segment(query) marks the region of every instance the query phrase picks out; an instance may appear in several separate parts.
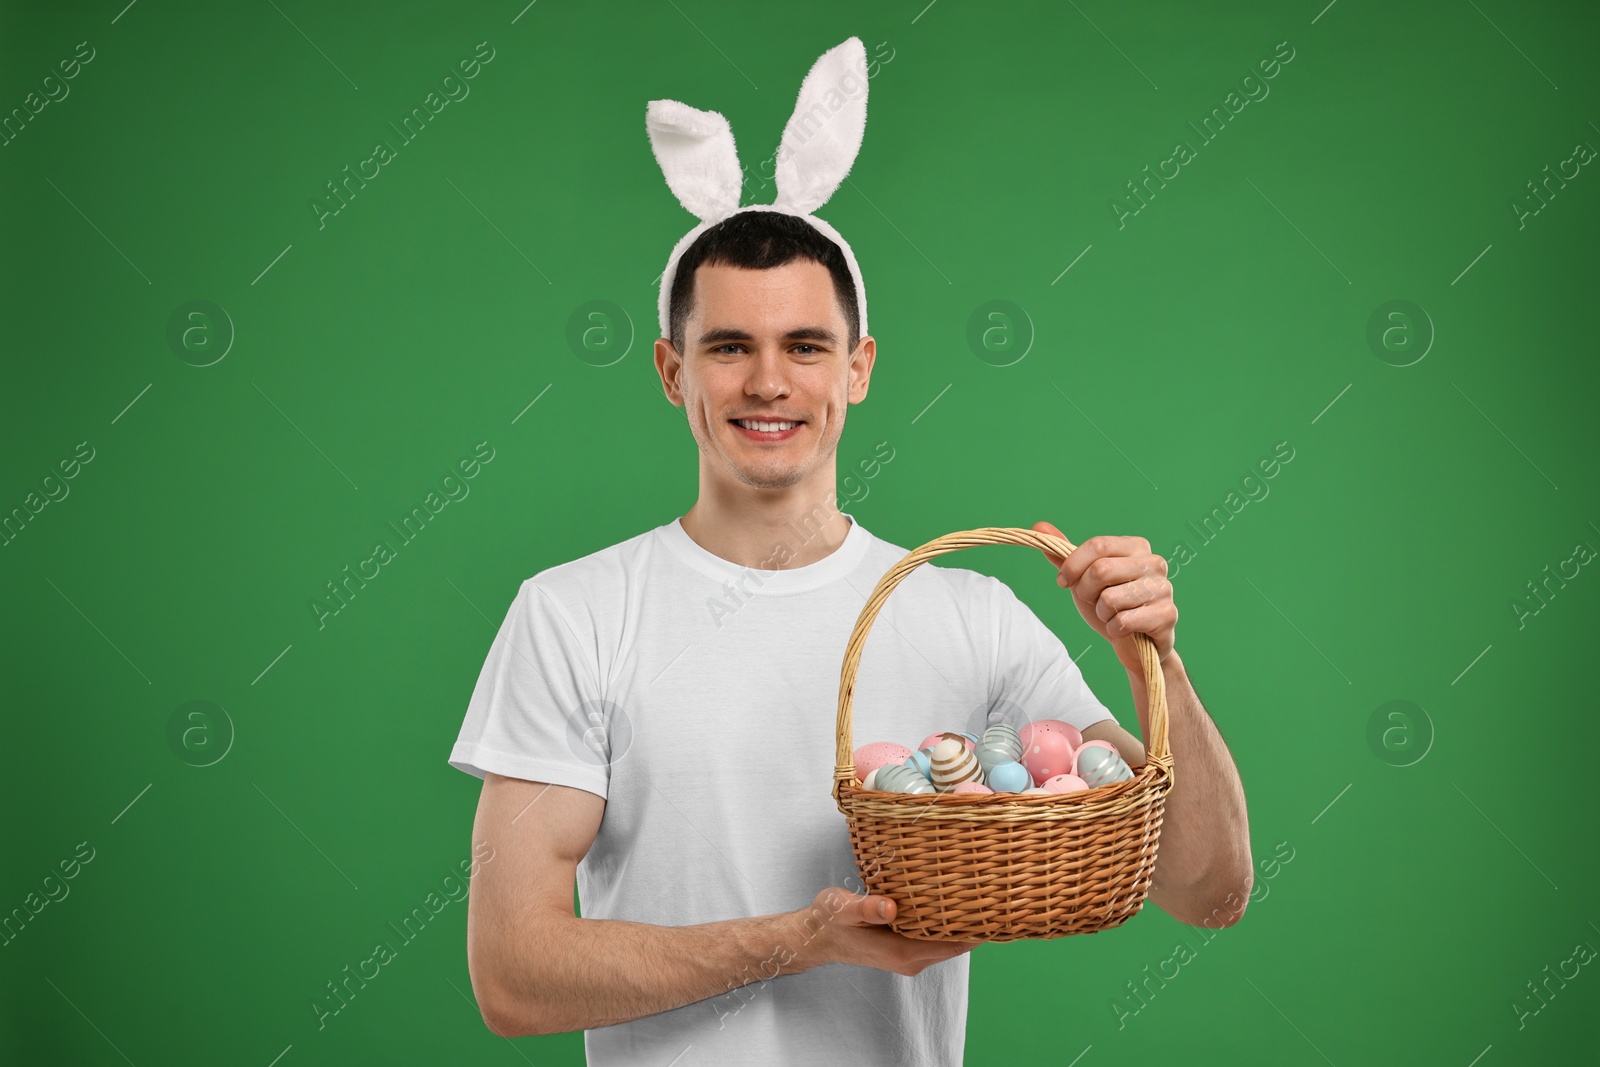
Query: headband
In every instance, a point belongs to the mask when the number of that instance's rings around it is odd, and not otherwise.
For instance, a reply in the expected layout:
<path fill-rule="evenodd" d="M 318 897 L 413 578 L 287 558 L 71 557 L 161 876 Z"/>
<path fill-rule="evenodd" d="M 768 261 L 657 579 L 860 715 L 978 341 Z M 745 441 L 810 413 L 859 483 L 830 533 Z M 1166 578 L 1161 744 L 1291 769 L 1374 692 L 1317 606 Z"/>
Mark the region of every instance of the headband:
<path fill-rule="evenodd" d="M 647 106 L 646 123 L 652 149 L 670 188 L 684 208 L 701 220 L 674 247 L 662 275 L 658 304 L 660 336 L 669 338 L 670 295 L 680 255 L 705 231 L 735 213 L 751 210 L 775 211 L 800 217 L 841 249 L 854 285 L 862 337 L 868 334 L 867 307 L 861 273 L 850 246 L 832 226 L 810 213 L 827 201 L 847 175 L 859 151 L 865 128 L 868 73 L 864 46 L 858 37 L 850 37 L 818 58 L 802 82 L 796 107 L 785 128 L 774 162 L 777 193 L 773 204 L 739 206 L 743 177 L 729 123 L 721 113 L 699 110 L 674 100 L 651 100 Z"/>

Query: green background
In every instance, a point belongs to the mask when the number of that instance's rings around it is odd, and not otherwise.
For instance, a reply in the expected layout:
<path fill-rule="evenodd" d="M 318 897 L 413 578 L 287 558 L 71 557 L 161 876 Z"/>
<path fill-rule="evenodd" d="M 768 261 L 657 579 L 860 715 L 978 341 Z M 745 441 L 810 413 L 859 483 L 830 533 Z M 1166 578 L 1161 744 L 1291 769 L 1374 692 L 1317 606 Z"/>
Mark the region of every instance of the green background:
<path fill-rule="evenodd" d="M 1175 580 L 1179 650 L 1242 771 L 1257 861 L 1284 855 L 1240 924 L 1208 940 L 1152 907 L 1106 935 L 986 946 L 973 954 L 968 1063 L 1493 1064 L 1573 1062 L 1600 1044 L 1600 965 L 1585 966 L 1535 1013 L 1527 987 L 1600 938 L 1594 795 L 1594 564 L 1534 602 L 1526 585 L 1599 540 L 1593 323 L 1600 184 L 1592 162 L 1519 226 L 1528 183 L 1600 138 L 1594 8 L 1504 3 L 1336 4 L 816 4 L 763 11 L 738 3 L 208 5 L 111 2 L 3 7 L 0 109 L 18 107 L 86 39 L 96 55 L 0 152 L 4 343 L 2 514 L 23 506 L 84 440 L 95 457 L 0 549 L 6 619 L 2 911 L 10 915 L 85 841 L 95 857 L 0 950 L 0 1061 L 26 1063 L 581 1063 L 581 1034 L 505 1041 L 485 1029 L 470 998 L 463 903 L 452 902 L 322 1030 L 309 1005 L 466 859 L 479 783 L 445 764 L 491 638 L 522 579 L 682 515 L 697 492 L 695 444 L 650 366 L 658 272 L 693 220 L 667 191 L 642 125 L 646 100 L 665 96 L 728 115 L 749 174 L 745 203 L 773 199 L 759 179 L 814 58 L 854 34 L 875 60 L 865 145 L 848 180 L 819 212 L 849 238 L 866 274 L 879 356 L 870 397 L 849 414 L 842 465 L 889 440 L 896 458 L 844 506 L 880 537 L 911 547 L 953 530 L 1052 521 L 1076 542 L 1098 533 L 1141 534 L 1172 559 L 1181 539 L 1195 552 Z M 1032 552 L 998 545 L 945 558 L 1005 579 L 1063 639 L 1124 724 L 1136 725 L 1122 672 Z M 471 486 L 321 629 L 310 604 L 484 440 L 496 451 Z M 484 40 L 495 58 L 323 227 L 310 204 Z M 1282 440 L 1295 456 L 1208 544 L 1189 532 Z M 1209 145 L 1190 129 L 1286 41 L 1295 56 Z M 1110 203 L 1182 139 L 1197 157 L 1122 227 Z M 567 340 L 574 312 L 599 299 L 619 309 L 586 349 Z M 1141 1005 L 1126 991 L 1182 944 L 1194 957 Z M 1021 309 L 977 351 L 966 340 L 972 316 L 997 299 Z M 1372 316 L 1395 299 L 1420 306 L 1384 347 L 1367 342 Z M 176 345 L 168 325 L 194 299 L 224 311 Z M 220 708 L 180 742 L 169 725 L 194 700 Z M 1407 719 L 1371 721 L 1395 699 L 1415 706 Z"/>

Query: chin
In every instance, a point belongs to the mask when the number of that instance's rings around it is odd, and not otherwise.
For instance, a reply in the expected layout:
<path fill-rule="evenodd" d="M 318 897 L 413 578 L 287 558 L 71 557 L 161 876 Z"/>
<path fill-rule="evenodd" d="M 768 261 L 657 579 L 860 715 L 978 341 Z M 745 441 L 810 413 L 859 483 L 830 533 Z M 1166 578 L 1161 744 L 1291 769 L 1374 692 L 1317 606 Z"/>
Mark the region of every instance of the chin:
<path fill-rule="evenodd" d="M 729 464 L 739 482 L 749 487 L 763 489 L 787 489 L 803 481 L 806 471 L 802 468 L 787 468 L 779 470 L 768 468 L 753 469 L 735 464 Z"/>

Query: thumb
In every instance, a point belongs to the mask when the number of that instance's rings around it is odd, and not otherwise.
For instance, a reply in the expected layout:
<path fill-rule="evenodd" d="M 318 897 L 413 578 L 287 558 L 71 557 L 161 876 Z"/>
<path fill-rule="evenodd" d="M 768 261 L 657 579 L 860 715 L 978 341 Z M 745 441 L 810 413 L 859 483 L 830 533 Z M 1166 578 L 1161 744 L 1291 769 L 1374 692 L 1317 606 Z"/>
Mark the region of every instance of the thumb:
<path fill-rule="evenodd" d="M 895 902 L 887 896 L 869 896 L 861 897 L 857 907 L 860 921 L 870 924 L 886 925 L 893 920 L 897 912 Z"/>
<path fill-rule="evenodd" d="M 815 900 L 812 914 L 818 914 L 818 910 L 830 919 L 857 925 L 883 925 L 893 920 L 897 912 L 895 902 L 887 896 L 858 893 L 842 887 L 831 887 L 820 891 Z"/>
<path fill-rule="evenodd" d="M 1031 528 L 1036 531 L 1049 534 L 1066 539 L 1064 534 L 1049 522 L 1045 521 L 1038 521 Z M 1041 550 L 1045 557 L 1053 566 L 1060 567 L 1064 562 L 1066 558 L 1042 549 Z"/>

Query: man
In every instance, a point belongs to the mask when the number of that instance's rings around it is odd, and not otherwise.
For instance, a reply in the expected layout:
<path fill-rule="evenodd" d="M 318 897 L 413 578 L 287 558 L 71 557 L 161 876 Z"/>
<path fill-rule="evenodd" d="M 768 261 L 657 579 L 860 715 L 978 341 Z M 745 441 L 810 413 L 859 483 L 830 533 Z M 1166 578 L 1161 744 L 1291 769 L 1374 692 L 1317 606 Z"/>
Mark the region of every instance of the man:
<path fill-rule="evenodd" d="M 792 213 L 741 210 L 699 234 L 672 276 L 670 328 L 655 344 L 655 364 L 667 397 L 684 411 L 699 450 L 699 498 L 682 518 L 524 581 L 489 654 L 449 762 L 485 779 L 472 835 L 495 850 L 472 881 L 468 963 L 487 1026 L 506 1037 L 583 1029 L 590 1064 L 957 1064 L 962 1061 L 970 945 L 919 941 L 888 931 L 894 901 L 862 894 L 843 819 L 830 796 L 839 669 L 850 630 L 879 577 L 908 551 L 877 539 L 836 506 L 836 456 L 848 406 L 866 399 L 876 340 L 860 335 L 856 282 L 838 246 Z M 1063 645 L 1001 582 L 965 568 L 927 565 L 914 570 L 885 603 L 868 638 L 855 691 L 856 741 L 916 741 L 937 730 L 1063 718 L 1142 765 L 1145 749 L 1090 692 Z M 1142 729 L 1148 732 L 1144 679 L 1131 634 L 1147 633 L 1163 661 L 1175 769 L 1150 900 L 1181 922 L 1225 927 L 1240 917 L 1253 880 L 1244 799 L 1237 773 L 1174 648 L 1175 609 L 1164 561 L 1139 537 L 1093 537 L 1056 566 L 1086 622 L 1109 641 L 1128 673 Z M 573 913 L 575 880 L 585 917 Z"/>

